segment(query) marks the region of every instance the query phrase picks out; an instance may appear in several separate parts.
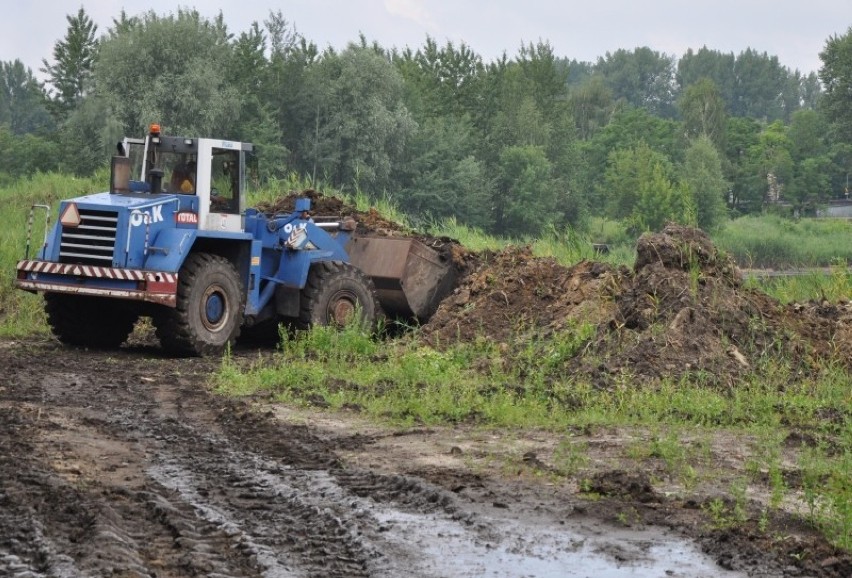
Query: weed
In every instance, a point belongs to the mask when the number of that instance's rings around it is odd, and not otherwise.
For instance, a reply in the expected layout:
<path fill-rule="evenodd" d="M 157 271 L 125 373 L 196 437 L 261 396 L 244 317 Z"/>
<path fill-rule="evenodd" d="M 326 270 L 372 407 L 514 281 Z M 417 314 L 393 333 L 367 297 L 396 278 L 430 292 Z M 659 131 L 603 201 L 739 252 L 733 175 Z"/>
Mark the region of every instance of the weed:
<path fill-rule="evenodd" d="M 590 461 L 588 454 L 588 444 L 585 442 L 573 442 L 568 439 L 563 439 L 558 445 L 554 451 L 553 460 L 556 468 L 559 473 L 565 476 L 574 476 L 587 467 Z"/>
<path fill-rule="evenodd" d="M 702 506 L 703 511 L 710 517 L 712 528 L 723 530 L 738 527 L 746 523 L 748 519 L 746 497 L 747 483 L 741 479 L 736 479 L 730 484 L 729 491 L 730 498 L 726 499 L 719 497 L 713 499 Z"/>
<path fill-rule="evenodd" d="M 631 527 L 640 523 L 641 523 L 641 516 L 638 511 L 633 506 L 624 511 L 621 511 L 616 514 L 616 519 L 618 523 L 626 527 Z"/>

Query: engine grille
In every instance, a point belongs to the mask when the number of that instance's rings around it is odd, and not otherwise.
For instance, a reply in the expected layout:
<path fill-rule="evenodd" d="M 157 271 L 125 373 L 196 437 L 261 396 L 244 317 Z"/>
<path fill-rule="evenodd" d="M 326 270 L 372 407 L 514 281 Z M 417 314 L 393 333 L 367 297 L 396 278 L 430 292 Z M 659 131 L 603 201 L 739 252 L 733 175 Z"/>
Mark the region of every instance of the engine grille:
<path fill-rule="evenodd" d="M 76 227 L 62 227 L 59 262 L 64 263 L 76 263 L 109 266 L 113 263 L 118 217 L 117 212 L 79 209 L 81 224 Z"/>

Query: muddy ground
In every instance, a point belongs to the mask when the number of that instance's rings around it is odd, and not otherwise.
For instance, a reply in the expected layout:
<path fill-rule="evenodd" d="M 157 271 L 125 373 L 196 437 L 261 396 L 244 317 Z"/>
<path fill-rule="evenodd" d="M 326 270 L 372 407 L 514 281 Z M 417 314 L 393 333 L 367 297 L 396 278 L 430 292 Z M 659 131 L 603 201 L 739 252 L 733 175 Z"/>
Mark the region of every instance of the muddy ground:
<path fill-rule="evenodd" d="M 852 562 L 792 517 L 773 519 L 775 531 L 713 529 L 695 496 L 685 499 L 649 483 L 654 471 L 616 469 L 608 455 L 627 442 L 628 431 L 573 432 L 573 440 L 586 442 L 597 470 L 584 494 L 573 480 L 547 474 L 558 438 L 550 433 L 485 431 L 472 428 L 390 430 L 365 422 L 356 415 L 326 414 L 219 397 L 208 390 L 207 379 L 218 363 L 208 359 L 168 359 L 151 345 L 132 345 L 113 353 L 73 350 L 49 341 L 0 342 L 0 575 L 5 576 L 647 576 L 848 576 Z M 257 349 L 236 352 L 256 359 Z"/>
<path fill-rule="evenodd" d="M 51 341 L 0 341 L 0 576 L 180 576 L 454 577 L 499 576 L 852 577 L 852 556 L 832 547 L 802 520 L 796 501 L 768 510 L 769 486 L 753 488 L 745 503 L 750 521 L 727 527 L 710 518 L 708 505 L 729 493 L 731 481 L 742 478 L 754 441 L 717 434 L 704 450 L 703 465 L 714 472 L 687 490 L 661 460 L 623 460 L 629 447 L 650 442 L 651 431 L 600 429 L 556 433 L 483 430 L 473 426 L 396 430 L 370 423 L 357 414 L 297 410 L 258 399 L 234 400 L 211 393 L 208 379 L 219 363 L 209 359 L 169 359 L 143 335 L 113 353 L 76 350 Z M 733 388 L 741 376 L 754 372 L 766 355 L 782 355 L 805 376 L 852 343 L 850 303 L 783 306 L 744 286 L 737 270 L 699 231 L 672 227 L 640 240 L 634 269 L 584 261 L 568 269 L 516 246 L 497 253 L 472 255 L 451 240 L 419 237 L 452 260 L 460 277 L 457 289 L 419 330 L 425 342 L 437 348 L 459 339 L 489 339 L 499 344 L 508 361 L 530 341 L 557 335 L 578 323 L 593 323 L 597 331 L 580 354 L 564 359 L 560 370 L 602 387 L 648 387 L 662 378 L 699 377 L 707 387 Z M 409 234 L 370 211 L 356 216 L 365 234 Z M 344 218 L 352 209 L 315 195 L 318 211 Z M 564 475 L 572 449 L 583 456 L 582 475 Z M 272 354 L 256 347 L 235 350 L 237 360 Z M 785 481 L 795 499 L 797 484 L 793 459 Z M 810 438 L 803 432 L 789 440 L 791 453 Z"/>

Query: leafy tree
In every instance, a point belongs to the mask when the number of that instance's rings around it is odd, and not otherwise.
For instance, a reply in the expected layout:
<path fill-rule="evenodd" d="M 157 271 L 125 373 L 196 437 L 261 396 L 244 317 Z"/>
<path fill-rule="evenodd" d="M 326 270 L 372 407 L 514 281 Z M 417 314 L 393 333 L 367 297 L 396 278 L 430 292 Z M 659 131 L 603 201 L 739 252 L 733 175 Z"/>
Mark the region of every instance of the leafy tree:
<path fill-rule="evenodd" d="M 554 119 L 559 113 L 560 104 L 566 102 L 568 91 L 567 87 L 568 69 L 560 59 L 556 58 L 552 46 L 544 41 L 536 44 L 528 44 L 522 46 L 516 59 L 517 66 L 520 72 L 520 77 L 529 94 L 535 101 L 537 107 L 547 119 Z"/>
<path fill-rule="evenodd" d="M 787 129 L 787 136 L 791 144 L 791 154 L 794 161 L 801 161 L 807 158 L 827 154 L 829 143 L 827 139 L 828 128 L 824 119 L 820 114 L 813 110 L 799 110 L 792 115 L 791 122 Z"/>
<path fill-rule="evenodd" d="M 559 192 L 551 176 L 551 165 L 542 147 L 526 145 L 508 147 L 500 155 L 500 174 L 495 196 L 492 202 L 495 209 L 496 233 L 503 235 L 535 235 L 541 232 L 545 226 L 559 222 L 558 202 Z"/>
<path fill-rule="evenodd" d="M 725 195 L 730 187 L 723 176 L 721 156 L 714 144 L 708 136 L 702 134 L 691 143 L 685 154 L 685 161 L 681 170 L 681 178 L 692 199 L 691 203 L 695 211 L 696 226 L 708 231 L 715 229 L 726 217 Z"/>
<path fill-rule="evenodd" d="M 850 198 L 852 195 L 852 184 L 850 184 L 850 175 L 852 175 L 852 144 L 842 143 L 833 143 L 829 150 L 828 155 L 832 162 L 832 169 L 830 173 L 832 178 L 831 189 L 836 197 L 841 197 Z"/>
<path fill-rule="evenodd" d="M 61 165 L 61 170 L 82 176 L 88 175 L 107 164 L 115 150 L 115 145 L 124 135 L 123 127 L 112 112 L 104 99 L 93 97 L 86 97 L 69 116 L 59 133 Z"/>
<path fill-rule="evenodd" d="M 639 180 L 638 201 L 629 220 L 635 231 L 640 232 L 661 230 L 666 223 L 671 221 L 686 224 L 692 224 L 692 209 L 688 192 L 668 177 L 663 163 L 653 163 L 646 178 Z"/>
<path fill-rule="evenodd" d="M 799 210 L 811 207 L 815 204 L 822 203 L 831 198 L 831 181 L 832 163 L 828 155 L 809 157 L 796 164 L 789 184 L 785 190 L 785 198 L 793 203 Z"/>
<path fill-rule="evenodd" d="M 584 62 L 573 59 L 562 59 L 560 66 L 568 71 L 567 83 L 570 89 L 584 84 L 590 80 L 594 74 L 594 63 L 590 62 Z"/>
<path fill-rule="evenodd" d="M 591 77 L 584 83 L 572 89 L 570 93 L 569 102 L 579 139 L 587 140 L 609 123 L 615 109 L 611 90 L 605 84 L 603 78 L 599 75 Z"/>
<path fill-rule="evenodd" d="M 747 149 L 744 180 L 749 200 L 753 202 L 760 202 L 764 201 L 775 202 L 784 198 L 784 190 L 793 175 L 793 163 L 790 151 L 791 144 L 785 132 L 785 127 L 779 120 L 765 127 L 758 137 L 758 142 Z"/>
<path fill-rule="evenodd" d="M 799 95 L 799 99 L 802 108 L 816 110 L 822 95 L 822 88 L 817 73 L 811 72 L 806 76 L 798 76 Z"/>
<path fill-rule="evenodd" d="M 0 125 L 6 124 L 13 133 L 19 135 L 29 133 L 36 133 L 43 134 L 53 131 L 54 123 L 47 109 L 47 97 L 42 86 L 33 75 L 31 69 L 25 67 L 19 59 L 11 62 L 0 62 Z"/>
<path fill-rule="evenodd" d="M 674 170 L 668 158 L 651 148 L 646 144 L 641 142 L 633 148 L 616 150 L 611 153 L 601 190 L 610 217 L 627 221 L 635 234 L 650 230 L 657 230 L 669 220 L 685 222 L 689 205 L 688 196 L 682 187 L 678 186 L 673 178 Z"/>
<path fill-rule="evenodd" d="M 674 114 L 675 91 L 674 78 L 674 57 L 654 51 L 647 47 L 640 47 L 631 52 L 621 49 L 599 58 L 595 68 L 596 72 L 602 74 L 616 99 L 623 99 L 635 107 L 642 107 L 657 116 L 671 118 Z"/>
<path fill-rule="evenodd" d="M 468 120 L 447 116 L 427 120 L 412 138 L 406 154 L 407 159 L 404 163 L 406 174 L 402 180 L 403 186 L 398 201 L 403 209 L 415 216 L 430 216 L 436 218 L 455 218 L 464 223 L 486 230 L 492 229 L 493 223 L 490 205 L 494 183 L 488 175 L 484 163 L 475 157 L 475 140 L 473 128 Z"/>
<path fill-rule="evenodd" d="M 837 140 L 844 143 L 852 144 L 852 27 L 851 25 L 844 35 L 834 35 L 829 38 L 819 56 L 823 64 L 819 72 L 819 77 L 824 87 L 824 93 L 821 102 L 822 108 L 832 124 Z"/>
<path fill-rule="evenodd" d="M 707 77 L 715 83 L 729 113 L 734 116 L 745 116 L 772 121 L 779 119 L 788 120 L 791 114 L 803 106 L 813 106 L 820 90 L 813 74 L 804 77 L 797 71 L 793 73 L 781 65 L 776 57 L 749 48 L 737 55 L 709 49 L 705 46 L 695 52 L 688 50 L 678 63 L 677 83 L 681 91 Z"/>
<path fill-rule="evenodd" d="M 750 193 L 755 187 L 750 181 L 754 180 L 749 173 L 748 160 L 748 151 L 757 145 L 762 127 L 756 120 L 742 117 L 729 117 L 727 123 L 725 149 L 725 158 L 723 162 L 723 169 L 727 180 L 732 184 L 729 199 L 731 206 L 740 210 L 745 210 L 749 207 L 743 203 L 751 203 L 750 199 L 760 201 L 760 195 L 755 196 Z M 754 205 L 759 208 L 759 202 Z"/>
<path fill-rule="evenodd" d="M 241 90 L 229 81 L 232 48 L 229 34 L 221 16 L 212 21 L 202 18 L 197 11 L 178 9 L 177 15 L 161 17 L 152 12 L 145 13 L 141 17 L 117 21 L 106 39 L 101 42 L 94 71 L 96 96 L 103 99 L 105 107 L 114 114 L 126 133 L 141 134 L 150 123 L 159 122 L 168 133 L 175 134 L 237 138 L 241 124 Z"/>
<path fill-rule="evenodd" d="M 725 102 L 728 110 L 733 110 L 737 92 L 737 81 L 735 73 L 735 57 L 733 53 L 724 54 L 718 51 L 709 49 L 705 46 L 695 52 L 691 48 L 679 59 L 677 67 L 676 82 L 682 92 L 692 85 L 697 83 L 703 79 L 709 79 L 714 83 L 721 97 Z"/>
<path fill-rule="evenodd" d="M 760 53 L 750 48 L 738 54 L 734 66 L 736 81 L 736 100 L 731 107 L 734 115 L 770 120 L 787 119 L 794 110 L 784 107 L 791 102 L 785 102 L 784 95 L 789 86 L 788 81 L 789 71 L 780 64 L 776 56 L 770 56 L 766 53 Z"/>
<path fill-rule="evenodd" d="M 313 133 L 315 137 L 319 127 L 319 102 L 312 93 L 317 89 L 309 82 L 309 70 L 317 64 L 320 56 L 316 45 L 306 40 L 283 16 L 280 11 L 271 14 L 264 22 L 269 35 L 270 47 L 269 61 L 260 94 L 265 113 L 272 118 L 266 120 L 262 117 L 255 122 L 271 134 L 260 142 L 272 141 L 272 137 L 278 138 L 274 158 L 278 160 L 275 172 L 293 170 L 316 178 L 316 158 L 307 154 L 306 134 Z M 283 154 L 286 158 L 278 159 Z M 271 159 L 266 159 L 267 166 Z"/>
<path fill-rule="evenodd" d="M 52 138 L 40 136 L 30 133 L 22 135 L 14 134 L 7 125 L 0 124 L 0 174 L 6 175 L 16 178 L 31 175 L 39 171 L 46 172 L 56 170 L 59 165 L 59 148 Z"/>
<path fill-rule="evenodd" d="M 573 125 L 567 103 L 566 71 L 555 57 L 549 44 L 541 43 L 522 47 L 516 60 L 508 61 L 504 59 L 488 67 L 483 83 L 485 106 L 473 117 L 480 120 L 477 125 L 482 132 L 486 159 L 494 163 L 505 148 L 513 146 L 542 146 L 550 158 L 554 155 L 553 146 L 555 136 L 566 143 L 575 137 L 564 129 Z"/>
<path fill-rule="evenodd" d="M 639 184 L 644 180 L 648 180 L 653 166 L 657 165 L 670 166 L 669 160 L 663 155 L 653 150 L 644 142 L 640 141 L 633 147 L 616 149 L 610 152 L 602 185 L 600 189 L 602 200 L 609 216 L 615 219 L 627 219 L 632 216 L 638 201 Z"/>
<path fill-rule="evenodd" d="M 685 133 L 692 138 L 703 136 L 709 138 L 721 151 L 724 147 L 726 120 L 725 104 L 715 84 L 709 78 L 704 78 L 687 87 L 679 102 L 679 108 L 683 118 Z"/>
<path fill-rule="evenodd" d="M 82 6 L 76 15 L 67 15 L 68 27 L 65 37 L 54 45 L 53 54 L 54 65 L 43 59 L 42 71 L 48 75 L 48 82 L 56 89 L 55 109 L 59 118 L 64 118 L 73 109 L 84 94 L 90 79 L 97 51 L 98 42 L 95 36 L 98 27 L 89 17 Z"/>
<path fill-rule="evenodd" d="M 532 96 L 519 97 L 515 105 L 496 112 L 494 123 L 494 133 L 497 138 L 497 142 L 512 146 L 517 145 L 528 145 L 546 148 L 550 145 L 553 128 L 547 117 L 539 108 Z"/>
<path fill-rule="evenodd" d="M 393 174 L 398 160 L 402 158 L 405 145 L 416 129 L 416 124 L 404 104 L 402 78 L 391 63 L 372 49 L 351 45 L 339 55 L 328 50 L 318 63 L 307 71 L 306 84 L 316 111 L 313 122 L 302 128 L 301 166 L 315 166 L 317 171 L 339 187 L 357 186 L 374 194 L 395 189 Z"/>
<path fill-rule="evenodd" d="M 274 12 L 270 11 L 268 19 L 264 21 L 265 26 L 269 33 L 271 53 L 273 57 L 285 56 L 301 43 L 305 40 L 297 31 L 294 25 L 287 21 L 280 10 Z"/>
<path fill-rule="evenodd" d="M 240 105 L 240 113 L 243 120 L 235 129 L 233 138 L 254 143 L 259 160 L 260 171 L 262 177 L 281 176 L 287 172 L 288 151 L 282 140 L 282 131 L 277 122 L 275 104 L 275 99 L 269 98 L 272 66 L 266 56 L 267 50 L 267 33 L 254 21 L 249 30 L 240 34 L 233 43 L 228 72 L 228 83 L 236 87 Z M 286 26 L 286 21 L 279 19 L 279 12 L 269 34 L 275 39 L 276 51 L 282 49 L 283 40 L 278 37 L 287 34 L 278 25 Z"/>
<path fill-rule="evenodd" d="M 787 198 L 797 204 L 802 209 L 812 204 L 824 202 L 832 196 L 832 175 L 837 179 L 844 171 L 833 163 L 830 154 L 830 144 L 827 137 L 828 127 L 823 116 L 814 110 L 798 110 L 793 115 L 786 133 L 790 143 L 790 151 L 793 162 L 793 177 L 787 192 Z"/>
<path fill-rule="evenodd" d="M 581 150 L 583 159 L 580 178 L 581 186 L 587 190 L 597 190 L 601 183 L 613 151 L 635 148 L 641 144 L 654 150 L 672 162 L 681 162 L 686 145 L 680 123 L 655 117 L 645 110 L 638 108 L 624 108 L 617 111 L 609 124 L 593 136 L 592 140 L 582 143 Z"/>
<path fill-rule="evenodd" d="M 402 75 L 406 86 L 406 102 L 409 108 L 417 118 L 433 118 L 438 116 L 449 115 L 457 117 L 474 114 L 476 110 L 479 87 L 484 71 L 483 59 L 463 43 L 457 47 L 450 41 L 440 48 L 433 38 L 428 37 L 423 47 L 414 52 L 409 49 L 393 54 L 392 60 Z"/>

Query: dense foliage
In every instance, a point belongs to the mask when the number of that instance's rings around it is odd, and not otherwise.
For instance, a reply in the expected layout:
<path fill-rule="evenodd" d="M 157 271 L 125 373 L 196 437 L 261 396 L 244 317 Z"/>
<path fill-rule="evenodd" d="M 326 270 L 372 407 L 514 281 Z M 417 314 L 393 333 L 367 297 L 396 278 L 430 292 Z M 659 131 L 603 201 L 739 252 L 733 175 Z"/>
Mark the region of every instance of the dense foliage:
<path fill-rule="evenodd" d="M 68 17 L 68 31 L 44 62 L 45 84 L 17 60 L 0 63 L 0 182 L 53 169 L 85 176 L 106 165 L 120 135 L 141 136 L 149 123 L 159 122 L 167 133 L 250 141 L 257 144 L 264 178 L 306 177 L 316 184 L 388 198 L 420 220 L 450 218 L 500 235 L 521 236 L 568 226 L 582 230 L 598 215 L 625 220 L 630 230 L 643 231 L 672 219 L 713 230 L 730 215 L 759 211 L 770 205 L 801 212 L 845 195 L 852 163 L 852 31 L 826 40 L 819 75 L 786 69 L 775 57 L 749 48 L 736 55 L 704 47 L 677 57 L 642 47 L 605 54 L 592 64 L 557 55 L 546 41 L 523 46 L 515 56 L 486 62 L 466 44 L 439 44 L 428 36 L 420 48 L 386 48 L 362 38 L 341 50 L 320 50 L 278 12 L 238 34 L 229 30 L 221 15 L 211 21 L 186 8 L 169 15 L 121 13 L 102 36 L 83 9 Z"/>

